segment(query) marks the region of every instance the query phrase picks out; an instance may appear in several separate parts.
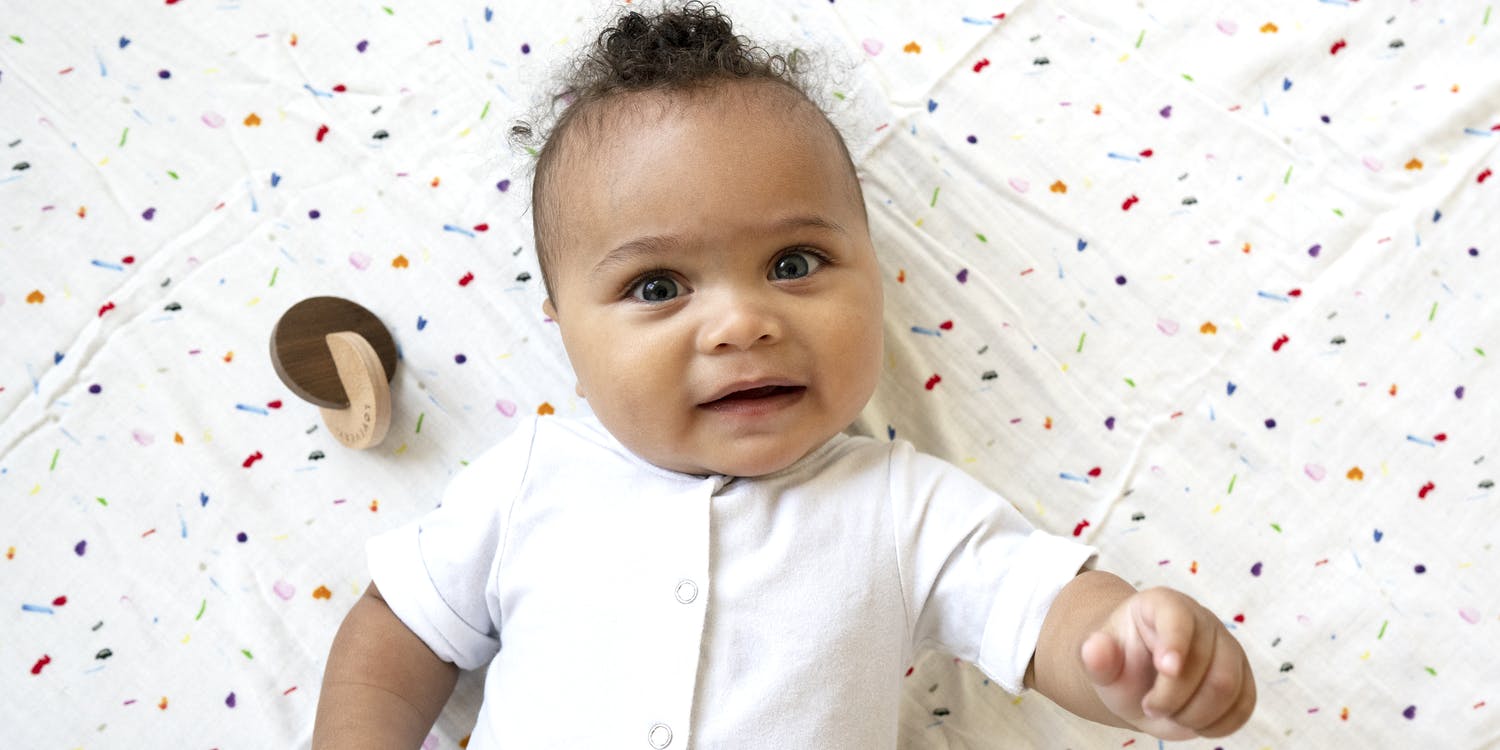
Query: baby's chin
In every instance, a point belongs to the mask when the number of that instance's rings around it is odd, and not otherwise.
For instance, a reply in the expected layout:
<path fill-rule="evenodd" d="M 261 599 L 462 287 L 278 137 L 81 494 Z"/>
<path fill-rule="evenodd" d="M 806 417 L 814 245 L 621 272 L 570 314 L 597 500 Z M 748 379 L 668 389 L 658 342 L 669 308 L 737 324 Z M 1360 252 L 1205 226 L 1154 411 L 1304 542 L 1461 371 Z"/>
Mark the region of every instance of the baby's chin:
<path fill-rule="evenodd" d="M 769 446 L 769 450 L 699 451 L 678 454 L 636 450 L 634 446 L 626 445 L 647 461 L 659 467 L 680 473 L 699 476 L 723 476 L 751 478 L 777 473 L 795 464 L 823 442 L 809 447 L 781 445 Z"/>

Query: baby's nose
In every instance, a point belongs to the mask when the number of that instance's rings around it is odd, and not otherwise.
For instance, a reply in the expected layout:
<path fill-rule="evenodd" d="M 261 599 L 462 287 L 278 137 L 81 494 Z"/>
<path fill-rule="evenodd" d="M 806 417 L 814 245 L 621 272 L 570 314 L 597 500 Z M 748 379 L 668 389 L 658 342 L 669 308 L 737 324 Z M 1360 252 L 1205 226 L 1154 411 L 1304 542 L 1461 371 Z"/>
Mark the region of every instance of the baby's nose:
<path fill-rule="evenodd" d="M 706 353 L 744 350 L 778 341 L 782 337 L 784 324 L 773 303 L 754 294 L 725 292 L 715 304 L 708 305 L 704 311 L 705 319 L 700 329 L 699 348 Z"/>

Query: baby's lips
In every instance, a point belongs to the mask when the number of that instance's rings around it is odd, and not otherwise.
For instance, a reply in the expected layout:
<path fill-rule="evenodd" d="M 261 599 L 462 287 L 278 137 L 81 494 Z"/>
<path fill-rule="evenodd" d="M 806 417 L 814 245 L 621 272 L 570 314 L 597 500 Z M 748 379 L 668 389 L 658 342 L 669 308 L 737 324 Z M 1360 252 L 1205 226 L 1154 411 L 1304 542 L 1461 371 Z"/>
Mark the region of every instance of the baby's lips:
<path fill-rule="evenodd" d="M 733 395 L 774 388 L 801 388 L 806 387 L 792 380 L 783 378 L 759 378 L 759 379 L 739 381 L 720 389 L 699 404 L 704 405 L 725 399 Z M 772 395 L 775 391 L 768 391 L 765 395 Z M 741 398 L 762 396 L 740 396 Z"/>

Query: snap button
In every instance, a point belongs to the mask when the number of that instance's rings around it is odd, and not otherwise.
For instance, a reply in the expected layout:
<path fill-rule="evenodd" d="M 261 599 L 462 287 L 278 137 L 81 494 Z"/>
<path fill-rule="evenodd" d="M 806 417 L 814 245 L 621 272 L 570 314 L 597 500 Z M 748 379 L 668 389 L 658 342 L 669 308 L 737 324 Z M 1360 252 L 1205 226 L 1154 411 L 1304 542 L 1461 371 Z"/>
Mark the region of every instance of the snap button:
<path fill-rule="evenodd" d="M 672 731 L 667 725 L 658 723 L 651 728 L 648 735 L 648 741 L 651 746 L 657 750 L 663 750 L 671 743 L 672 737 Z"/>
<path fill-rule="evenodd" d="M 690 580 L 684 579 L 678 583 L 676 590 L 676 597 L 679 602 L 685 604 L 691 603 L 695 600 L 698 593 L 698 589 L 695 583 Z"/>

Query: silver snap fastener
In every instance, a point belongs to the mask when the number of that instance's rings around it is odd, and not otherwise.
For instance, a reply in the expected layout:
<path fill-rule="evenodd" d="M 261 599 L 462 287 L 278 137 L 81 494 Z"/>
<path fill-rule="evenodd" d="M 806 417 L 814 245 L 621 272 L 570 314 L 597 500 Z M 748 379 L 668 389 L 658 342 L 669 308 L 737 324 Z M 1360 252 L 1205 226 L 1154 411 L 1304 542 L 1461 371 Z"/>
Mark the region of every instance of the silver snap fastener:
<path fill-rule="evenodd" d="M 698 594 L 698 589 L 695 583 L 690 580 L 684 579 L 678 583 L 676 590 L 676 597 L 679 602 L 686 604 L 693 602 Z"/>
<path fill-rule="evenodd" d="M 658 723 L 651 728 L 648 735 L 648 741 L 651 746 L 657 750 L 663 750 L 672 742 L 672 731 L 667 725 Z"/>

